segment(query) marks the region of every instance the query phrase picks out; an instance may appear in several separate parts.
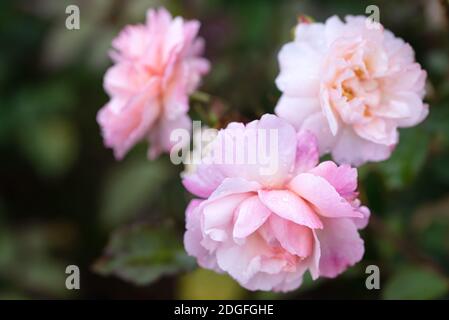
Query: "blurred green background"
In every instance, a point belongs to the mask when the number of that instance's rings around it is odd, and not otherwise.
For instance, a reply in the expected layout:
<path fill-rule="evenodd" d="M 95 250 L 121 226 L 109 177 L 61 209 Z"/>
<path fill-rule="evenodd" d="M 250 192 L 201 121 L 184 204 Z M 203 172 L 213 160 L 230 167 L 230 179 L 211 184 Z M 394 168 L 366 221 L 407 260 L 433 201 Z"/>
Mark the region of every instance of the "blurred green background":
<path fill-rule="evenodd" d="M 267 298 L 282 299 L 343 298 L 376 299 L 449 299 L 449 16 L 447 0 L 344 1 L 316 0 L 305 1 L 193 0 L 183 1 L 39 0 L 35 1 L 0 1 L 0 8 L 0 295 L 0 299 L 67 298 L 108 298 L 143 299 L 166 298 Z M 279 95 L 274 83 L 278 71 L 276 55 L 282 44 L 289 40 L 298 15 L 306 14 L 321 22 L 331 15 L 364 14 L 368 4 L 379 5 L 381 23 L 413 46 L 417 59 L 429 73 L 426 99 L 430 105 L 430 116 L 419 126 L 401 131 L 400 144 L 390 159 L 382 163 L 366 165 L 359 170 L 362 201 L 371 208 L 373 215 L 370 225 L 361 233 L 367 246 L 364 259 L 337 279 L 312 281 L 308 278 L 299 290 L 286 294 L 247 292 L 228 277 L 199 269 L 183 251 L 184 210 L 191 196 L 182 187 L 179 177 L 182 167 L 173 166 L 166 155 L 153 163 L 145 160 L 146 145 L 139 145 L 121 162 L 114 161 L 111 150 L 104 148 L 95 116 L 108 99 L 102 87 L 102 77 L 110 62 L 107 55 L 111 40 L 124 25 L 144 21 L 146 8 L 164 5 L 175 15 L 199 19 L 202 23 L 201 35 L 206 39 L 206 56 L 212 61 L 212 71 L 205 79 L 201 90 L 214 96 L 209 103 L 193 103 L 191 115 L 218 127 L 230 120 L 254 119 L 266 112 L 272 112 Z M 81 268 L 81 289 L 69 291 L 65 287 L 65 267 L 72 263 Z M 365 268 L 371 264 L 379 265 L 381 273 L 381 290 L 365 289 Z M 81 15 L 81 30 L 67 30 L 65 9 L 68 4 L 78 4 Z"/>

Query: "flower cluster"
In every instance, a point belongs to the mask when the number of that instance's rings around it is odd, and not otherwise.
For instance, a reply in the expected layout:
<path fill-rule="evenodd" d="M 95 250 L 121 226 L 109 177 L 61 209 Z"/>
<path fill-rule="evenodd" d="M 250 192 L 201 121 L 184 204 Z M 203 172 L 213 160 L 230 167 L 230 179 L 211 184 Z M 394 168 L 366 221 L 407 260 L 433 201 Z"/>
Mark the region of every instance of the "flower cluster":
<path fill-rule="evenodd" d="M 357 190 L 357 171 L 355 167 L 369 161 L 380 161 L 388 158 L 399 141 L 398 128 L 416 125 L 428 115 L 428 106 L 423 102 L 426 73 L 415 60 L 413 49 L 379 24 L 372 25 L 365 17 L 347 16 L 344 22 L 335 16 L 322 23 L 300 22 L 295 29 L 294 40 L 284 45 L 279 54 L 280 73 L 275 82 L 282 94 L 274 110 L 277 115 L 267 114 L 247 124 L 233 122 L 216 134 L 203 151 L 193 152 L 202 159 L 183 173 L 182 181 L 185 188 L 198 198 L 191 200 L 186 212 L 186 228 L 184 243 L 188 254 L 196 258 L 200 266 L 230 275 L 244 287 L 250 290 L 290 291 L 300 286 L 305 272 L 310 272 L 312 278 L 337 276 L 362 259 L 365 245 L 358 232 L 369 223 L 370 210 L 361 204 Z M 106 146 L 114 149 L 116 158 L 121 159 L 139 140 L 148 139 L 150 143 L 149 157 L 153 158 L 173 148 L 172 134 L 175 129 L 190 129 L 189 96 L 198 86 L 202 77 L 209 69 L 209 62 L 202 57 L 203 41 L 197 35 L 200 23 L 172 17 L 165 9 L 148 10 L 146 25 L 127 26 L 113 42 L 111 57 L 115 63 L 106 73 L 104 86 L 111 99 L 98 115 Z M 334 161 L 319 162 L 319 156 L 328 153 Z"/>

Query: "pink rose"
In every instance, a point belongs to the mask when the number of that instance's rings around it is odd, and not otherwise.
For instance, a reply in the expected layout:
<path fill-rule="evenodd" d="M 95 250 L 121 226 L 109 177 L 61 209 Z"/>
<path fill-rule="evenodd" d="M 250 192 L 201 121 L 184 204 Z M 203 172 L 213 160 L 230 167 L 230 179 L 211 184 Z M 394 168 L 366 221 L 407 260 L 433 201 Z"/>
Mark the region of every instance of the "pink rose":
<path fill-rule="evenodd" d="M 196 37 L 201 23 L 197 21 L 185 21 L 180 17 L 172 18 L 169 12 L 162 8 L 158 10 L 148 10 L 146 24 L 126 26 L 112 42 L 113 49 L 110 54 L 115 64 L 105 73 L 104 86 L 106 91 L 110 97 L 110 101 L 98 112 L 97 120 L 102 129 L 105 145 L 114 149 L 115 157 L 120 160 L 129 150 L 133 146 L 142 139 L 148 139 L 150 143 L 149 157 L 154 158 L 164 151 L 169 151 L 173 144 L 170 140 L 170 134 L 173 129 L 180 128 L 190 129 L 191 121 L 187 114 L 189 108 L 188 97 L 198 86 L 202 76 L 209 70 L 209 62 L 200 56 L 204 47 L 203 39 Z"/>
<path fill-rule="evenodd" d="M 398 128 L 414 126 L 423 120 L 428 114 L 428 105 L 423 103 L 426 72 L 415 62 L 413 49 L 406 43 L 378 24 L 370 23 L 366 17 L 346 17 L 346 24 L 335 16 L 330 18 L 324 23 L 299 24 L 296 28 L 294 41 L 283 46 L 279 54 L 280 73 L 276 81 L 277 86 L 283 93 L 276 107 L 276 115 L 286 119 L 299 130 L 309 130 L 317 136 L 321 155 L 330 151 L 335 162 L 359 165 L 367 161 L 380 161 L 388 158 L 398 141 Z"/>
<path fill-rule="evenodd" d="M 338 166 L 329 160 L 318 165 L 318 150 L 315 137 L 307 132 L 296 133 L 293 127 L 285 121 L 273 115 L 265 115 L 260 119 L 247 124 L 232 123 L 225 129 L 221 130 L 213 143 L 211 155 L 195 171 L 184 178 L 183 183 L 189 191 L 202 198 L 192 200 L 186 211 L 186 231 L 184 241 L 187 252 L 196 258 L 200 266 L 220 272 L 227 272 L 244 287 L 250 290 L 288 291 L 299 287 L 304 273 L 309 270 L 314 280 L 320 276 L 334 277 L 363 258 L 364 244 L 357 230 L 366 226 L 370 211 L 361 205 L 357 197 L 357 170 L 346 165 Z M 261 161 L 238 161 L 239 157 L 257 159 L 253 154 L 264 155 L 262 149 L 270 151 L 266 159 L 278 165 L 274 171 L 266 170 Z M 225 156 L 229 154 L 236 163 L 212 161 L 213 157 L 221 153 Z M 266 138 L 269 133 L 276 133 L 277 141 Z"/>

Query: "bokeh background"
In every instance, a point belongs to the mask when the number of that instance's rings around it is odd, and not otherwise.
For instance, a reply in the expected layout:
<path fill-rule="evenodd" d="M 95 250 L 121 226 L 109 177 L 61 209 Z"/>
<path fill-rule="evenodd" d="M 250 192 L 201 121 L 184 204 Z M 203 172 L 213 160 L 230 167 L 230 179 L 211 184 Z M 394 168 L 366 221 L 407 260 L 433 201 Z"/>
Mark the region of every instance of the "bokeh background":
<path fill-rule="evenodd" d="M 447 0 L 344 1 L 192 0 L 185 1 L 117 0 L 48 0 L 22 1 L 0 1 L 0 299 L 61 298 L 65 299 L 120 298 L 128 299 L 197 298 L 307 299 L 320 298 L 380 299 L 449 299 L 449 4 Z M 139 145 L 121 162 L 115 161 L 110 150 L 104 148 L 95 114 L 108 101 L 102 86 L 102 77 L 110 62 L 107 55 L 111 40 L 126 24 L 143 22 L 146 8 L 163 5 L 176 15 L 199 19 L 202 23 L 201 35 L 206 39 L 206 56 L 212 61 L 212 71 L 205 79 L 201 90 L 211 95 L 192 102 L 191 116 L 218 128 L 232 120 L 246 121 L 272 111 L 280 94 L 273 83 L 278 71 L 276 57 L 281 45 L 289 40 L 298 15 L 306 14 L 321 22 L 331 15 L 364 14 L 368 4 L 379 5 L 381 23 L 413 46 L 417 59 L 428 72 L 427 100 L 430 105 L 430 116 L 419 126 L 401 131 L 400 145 L 388 161 L 364 166 L 359 172 L 361 197 L 373 212 L 370 225 L 362 233 L 366 246 L 366 254 L 361 262 L 336 279 L 312 281 L 308 278 L 299 290 L 286 294 L 248 292 L 228 277 L 199 269 L 183 250 L 184 210 L 191 196 L 182 188 L 179 177 L 182 167 L 172 165 L 167 155 L 152 163 L 145 158 L 146 144 Z M 81 290 L 65 289 L 65 267 L 73 263 L 81 268 Z M 381 290 L 367 290 L 365 268 L 372 264 L 379 266 L 381 273 Z M 81 19 L 80 30 L 67 30 L 65 9 L 68 4 L 79 5 Z"/>

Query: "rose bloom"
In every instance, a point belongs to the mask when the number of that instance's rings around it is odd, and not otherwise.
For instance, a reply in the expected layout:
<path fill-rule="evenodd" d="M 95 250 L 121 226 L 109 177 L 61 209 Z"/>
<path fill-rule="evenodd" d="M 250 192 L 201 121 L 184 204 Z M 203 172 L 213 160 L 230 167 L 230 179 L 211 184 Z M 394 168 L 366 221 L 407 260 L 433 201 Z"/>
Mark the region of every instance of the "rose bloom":
<path fill-rule="evenodd" d="M 201 78 L 209 69 L 209 62 L 200 56 L 204 47 L 203 39 L 196 37 L 201 23 L 197 21 L 185 21 L 180 17 L 172 18 L 169 12 L 162 8 L 158 10 L 151 9 L 147 13 L 146 24 L 126 26 L 112 42 L 113 49 L 110 54 L 115 64 L 105 73 L 104 86 L 111 100 L 98 112 L 97 120 L 101 127 L 106 146 L 113 148 L 116 159 L 121 159 L 133 145 L 143 139 L 148 139 L 150 143 L 149 157 L 154 158 L 164 151 L 169 151 L 172 146 L 169 135 L 173 129 L 182 128 L 190 130 L 191 122 L 187 114 L 189 108 L 188 97 L 198 86 Z"/>
<path fill-rule="evenodd" d="M 318 164 L 318 150 L 315 137 L 308 132 L 296 133 L 294 128 L 284 120 L 273 115 L 265 115 L 260 119 L 247 124 L 232 123 L 220 131 L 213 144 L 211 153 L 234 154 L 231 158 L 235 160 L 239 157 L 238 152 L 245 154 L 247 159 L 253 155 L 245 152 L 261 154 L 260 149 L 268 150 L 268 159 L 277 165 L 276 170 L 269 172 L 259 161 L 253 162 L 219 163 L 215 161 L 207 161 L 197 166 L 196 171 L 185 177 L 183 183 L 189 191 L 201 198 L 192 200 L 186 211 L 186 230 L 184 241 L 187 252 L 196 258 L 200 266 L 220 272 L 227 272 L 244 287 L 250 290 L 290 291 L 300 286 L 304 274 L 308 269 L 313 279 L 324 277 L 335 277 L 360 260 L 364 252 L 364 244 L 357 231 L 368 223 L 369 211 L 357 198 L 357 170 L 347 165 L 338 166 L 333 162 L 329 161 Z M 239 135 L 257 142 L 251 144 L 245 139 L 230 139 L 231 143 L 224 143 L 227 132 L 239 130 Z M 266 146 L 275 140 L 265 139 L 266 132 L 276 132 L 276 140 L 273 148 Z"/>
<path fill-rule="evenodd" d="M 348 16 L 345 23 L 335 16 L 330 18 L 324 23 L 301 23 L 296 27 L 294 41 L 283 46 L 279 54 L 280 73 L 276 80 L 277 86 L 283 93 L 276 107 L 276 114 L 287 120 L 299 130 L 309 130 L 317 136 L 321 155 L 330 151 L 335 162 L 359 165 L 367 161 L 379 161 L 387 159 L 398 142 L 399 135 L 397 128 L 414 126 L 423 120 L 428 114 L 428 105 L 423 103 L 426 74 L 415 61 L 413 49 L 401 39 L 396 37 L 389 31 L 384 29 L 380 24 L 368 21 L 366 17 L 359 17 Z"/>

